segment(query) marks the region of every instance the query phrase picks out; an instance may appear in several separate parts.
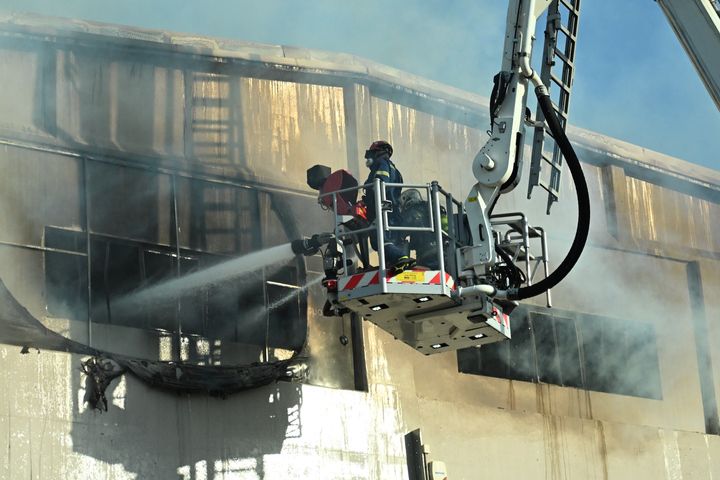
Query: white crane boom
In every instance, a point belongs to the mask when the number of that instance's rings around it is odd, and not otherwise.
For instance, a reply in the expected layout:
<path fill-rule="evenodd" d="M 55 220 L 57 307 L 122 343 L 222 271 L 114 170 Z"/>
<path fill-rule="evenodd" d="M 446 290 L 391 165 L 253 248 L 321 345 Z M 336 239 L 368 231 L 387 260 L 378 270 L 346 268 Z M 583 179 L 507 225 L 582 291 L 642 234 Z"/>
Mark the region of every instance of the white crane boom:
<path fill-rule="evenodd" d="M 720 3 L 713 0 L 656 0 L 667 18 L 672 28 L 696 69 L 700 77 L 719 110 L 720 108 Z"/>
<path fill-rule="evenodd" d="M 464 202 L 459 202 L 435 181 L 425 184 L 387 183 L 376 177 L 370 185 L 362 186 L 347 172 L 317 165 L 308 170 L 308 185 L 319 191 L 319 203 L 334 212 L 334 232 L 293 241 L 293 252 L 310 256 L 322 250 L 327 300 L 322 312 L 327 316 L 360 315 L 425 355 L 511 339 L 510 313 L 522 300 L 546 293 L 550 307 L 549 290 L 565 278 L 581 256 L 589 234 L 591 212 L 590 197 L 581 164 L 566 135 L 567 109 L 574 74 L 575 45 L 581 0 L 509 0 L 501 71 L 496 75 L 490 101 L 491 127 L 487 141 L 473 160 L 472 171 L 476 181 Z M 514 189 L 520 180 L 526 127 L 549 134 L 556 147 L 551 165 L 558 181 L 561 164 L 570 172 L 577 197 L 578 212 L 576 232 L 565 258 L 549 271 L 545 230 L 530 223 L 523 212 L 492 213 L 499 196 Z M 692 60 L 716 104 L 720 107 L 720 18 L 717 5 L 710 0 L 657 0 Z M 411 244 L 425 264 L 408 270 L 385 264 L 384 246 Z M 542 69 L 538 74 L 531 65 L 537 19 L 548 10 Z M 539 110 L 534 120 L 527 109 L 527 94 L 532 91 L 537 98 Z M 416 201 L 395 204 L 389 192 L 404 190 Z M 365 186 L 365 194 L 373 196 L 371 213 L 356 197 Z M 378 253 L 378 267 L 371 266 L 367 246 L 368 240 Z M 552 84 L 561 91 L 560 101 L 555 104 L 548 90 Z M 531 253 L 531 239 L 539 240 L 541 254 Z M 536 282 L 532 279 L 540 265 L 545 276 Z M 542 137 L 534 139 L 534 147 L 542 154 Z M 558 45 L 557 35 L 560 31 L 566 38 L 565 46 Z M 561 73 L 551 71 L 556 59 L 563 67 Z M 557 184 L 547 191 L 557 200 Z M 531 185 L 538 185 L 537 178 L 531 178 Z"/>

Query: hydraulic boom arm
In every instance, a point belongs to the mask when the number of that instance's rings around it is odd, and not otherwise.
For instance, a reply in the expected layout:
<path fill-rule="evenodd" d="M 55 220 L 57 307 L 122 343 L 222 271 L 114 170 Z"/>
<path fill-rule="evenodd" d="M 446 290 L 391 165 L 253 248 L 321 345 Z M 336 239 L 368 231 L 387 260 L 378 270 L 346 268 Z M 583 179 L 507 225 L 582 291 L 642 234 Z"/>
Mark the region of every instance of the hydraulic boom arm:
<path fill-rule="evenodd" d="M 535 126 L 526 115 L 526 96 L 528 83 L 532 83 L 548 127 L 565 157 L 578 193 L 578 227 L 569 253 L 554 272 L 541 282 L 507 292 L 497 292 L 494 296 L 505 296 L 510 299 L 523 299 L 543 293 L 564 278 L 578 260 L 587 239 L 590 219 L 589 195 L 580 164 L 565 134 L 549 96 L 548 90 L 530 64 L 536 21 L 551 2 L 544 0 L 512 0 L 509 7 L 502 70 L 496 77 L 490 104 L 491 127 L 490 138 L 475 157 L 472 169 L 477 182 L 472 188 L 466 200 L 466 210 L 472 238 L 472 245 L 459 250 L 459 262 L 462 268 L 461 276 L 467 283 L 478 284 L 486 283 L 484 276 L 496 261 L 496 246 L 490 219 L 490 215 L 499 195 L 510 191 L 517 185 L 522 167 L 522 156 L 526 123 Z"/>
<path fill-rule="evenodd" d="M 466 208 L 474 246 L 462 250 L 463 269 L 472 270 L 475 276 L 483 275 L 486 265 L 492 265 L 497 261 L 489 216 L 500 193 L 512 190 L 518 181 L 522 163 L 525 127 L 524 122 L 528 79 L 536 86 L 542 85 L 539 76 L 529 67 L 537 18 L 545 8 L 550 2 L 537 2 L 533 0 L 512 0 L 508 10 L 506 34 L 501 72 L 496 76 L 491 103 L 491 136 L 474 159 L 472 167 L 473 174 L 477 181 L 466 198 Z"/>
<path fill-rule="evenodd" d="M 666 16 L 671 26 L 690 58 L 718 109 L 720 109 L 720 3 L 713 0 L 656 0 Z"/>

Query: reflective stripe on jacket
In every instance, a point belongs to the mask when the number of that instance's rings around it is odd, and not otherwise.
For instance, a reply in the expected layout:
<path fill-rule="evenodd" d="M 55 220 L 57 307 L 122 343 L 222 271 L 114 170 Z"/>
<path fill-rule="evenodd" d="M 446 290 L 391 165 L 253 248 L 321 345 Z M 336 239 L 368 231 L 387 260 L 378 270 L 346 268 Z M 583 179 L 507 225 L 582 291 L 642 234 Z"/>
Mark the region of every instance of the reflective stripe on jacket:
<path fill-rule="evenodd" d="M 385 183 L 403 183 L 403 179 L 402 175 L 391 160 L 384 158 L 375 161 L 370 171 L 368 178 L 364 184 L 372 184 L 377 177 Z M 368 208 L 368 213 L 371 220 L 375 218 L 374 195 L 373 188 L 369 187 L 365 190 L 364 200 Z M 401 187 L 391 187 L 386 189 L 387 200 L 391 201 L 395 209 L 397 209 L 401 192 Z"/>

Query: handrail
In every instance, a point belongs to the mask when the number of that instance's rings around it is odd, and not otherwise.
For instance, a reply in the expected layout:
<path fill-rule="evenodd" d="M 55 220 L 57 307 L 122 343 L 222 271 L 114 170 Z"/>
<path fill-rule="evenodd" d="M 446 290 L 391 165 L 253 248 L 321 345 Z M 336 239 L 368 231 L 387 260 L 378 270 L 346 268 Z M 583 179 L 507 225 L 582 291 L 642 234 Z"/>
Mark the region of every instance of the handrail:
<path fill-rule="evenodd" d="M 381 273 L 380 284 L 384 292 L 387 291 L 387 259 L 385 258 L 386 232 L 400 232 L 408 234 L 419 233 L 434 234 L 435 250 L 437 265 L 443 277 L 447 269 L 455 278 L 457 271 L 454 257 L 448 259 L 450 264 L 446 264 L 445 254 L 446 254 L 445 242 L 449 241 L 451 252 L 460 245 L 457 235 L 461 226 L 457 224 L 458 213 L 464 212 L 463 204 L 439 186 L 438 181 L 422 184 L 398 183 L 387 183 L 376 177 L 372 183 L 354 186 L 323 193 L 318 197 L 319 201 L 329 196 L 333 197 L 332 204 L 335 220 L 334 232 L 339 240 L 349 238 L 363 234 L 376 235 L 377 241 L 378 269 Z M 418 226 L 403 225 L 402 214 L 396 215 L 394 219 L 387 218 L 390 211 L 387 207 L 388 188 L 417 189 L 424 191 L 423 196 L 427 205 L 427 220 L 430 225 Z M 354 230 L 342 229 L 343 219 L 337 212 L 342 193 L 357 191 L 362 189 L 372 192 L 374 199 L 374 223 L 368 226 Z M 445 209 L 448 220 L 447 230 L 443 229 L 441 208 Z M 348 265 L 347 251 L 343 249 L 343 265 Z M 352 274 L 345 268 L 341 276 L 348 276 Z M 447 288 L 441 281 L 443 294 Z M 404 241 L 407 236 L 402 236 Z"/>

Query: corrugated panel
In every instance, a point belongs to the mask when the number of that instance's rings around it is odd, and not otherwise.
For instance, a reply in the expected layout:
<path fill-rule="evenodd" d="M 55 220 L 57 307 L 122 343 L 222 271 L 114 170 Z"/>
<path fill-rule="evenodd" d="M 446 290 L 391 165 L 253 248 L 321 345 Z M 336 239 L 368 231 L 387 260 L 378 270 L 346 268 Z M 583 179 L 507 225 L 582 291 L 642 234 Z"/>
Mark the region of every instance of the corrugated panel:
<path fill-rule="evenodd" d="M 630 177 L 626 177 L 626 184 L 628 211 L 624 214 L 628 215 L 632 237 L 641 240 L 647 240 L 711 251 L 720 251 L 720 231 L 713 219 L 720 218 L 720 206 L 711 202 L 684 194 Z"/>
<path fill-rule="evenodd" d="M 16 131 L 36 131 L 38 127 L 40 105 L 39 101 L 43 81 L 37 52 L 23 48 L 15 49 L 8 49 L 2 48 L 0 52 L 0 63 L 3 67 L 0 71 L 0 109 L 3 113 L 0 122 L 1 127 Z"/>
<path fill-rule="evenodd" d="M 82 208 L 82 169 L 77 159 L 3 146 L 0 150 L 0 234 L 0 240 L 41 246 L 46 225 L 50 226 L 79 229 L 84 220 L 84 214 Z"/>
<path fill-rule="evenodd" d="M 57 54 L 57 80 L 56 99 L 46 98 L 48 102 L 57 102 L 57 123 L 58 137 L 93 146 L 146 154 L 164 154 L 177 155 L 182 153 L 182 84 L 178 70 L 163 68 L 141 60 L 131 61 L 105 56 L 98 52 L 59 50 Z"/>
<path fill-rule="evenodd" d="M 395 152 L 393 159 L 402 173 L 406 182 L 421 183 L 438 180 L 441 186 L 451 191 L 459 198 L 464 198 L 473 183 L 470 173 L 473 159 L 486 137 L 484 132 L 449 120 L 379 98 L 372 97 L 372 126 L 373 138 L 368 140 L 385 139 L 393 145 Z"/>
<path fill-rule="evenodd" d="M 347 168 L 347 160 L 343 92 L 342 88 L 250 78 L 242 78 L 241 83 L 241 108 L 245 142 L 246 164 L 253 174 L 272 183 L 305 187 L 305 170 L 314 164 L 321 163 L 334 168 Z"/>

